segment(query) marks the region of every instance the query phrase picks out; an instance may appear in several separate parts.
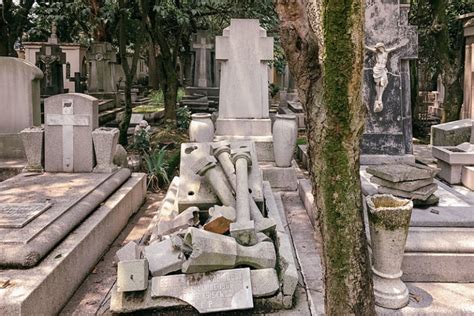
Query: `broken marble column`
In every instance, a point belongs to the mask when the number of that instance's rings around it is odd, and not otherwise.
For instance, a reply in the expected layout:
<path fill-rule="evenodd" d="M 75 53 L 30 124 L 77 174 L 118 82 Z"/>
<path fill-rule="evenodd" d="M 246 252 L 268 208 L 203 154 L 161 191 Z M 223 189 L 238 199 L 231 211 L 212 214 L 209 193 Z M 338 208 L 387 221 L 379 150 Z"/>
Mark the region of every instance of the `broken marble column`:
<path fill-rule="evenodd" d="M 232 193 L 228 188 L 227 182 L 226 178 L 221 175 L 216 169 L 217 163 L 216 159 L 212 156 L 205 156 L 194 163 L 191 167 L 193 171 L 200 176 L 204 176 L 206 180 L 210 185 L 212 189 L 219 199 L 222 204 L 226 206 L 230 206 L 235 207 L 235 201 L 234 197 Z"/>
<path fill-rule="evenodd" d="M 199 208 L 195 207 L 189 207 L 178 215 L 172 219 L 162 218 L 158 223 L 156 227 L 156 231 L 154 234 L 161 237 L 165 235 L 168 235 L 183 229 L 190 227 L 199 225 Z"/>
<path fill-rule="evenodd" d="M 192 252 L 187 260 L 183 263 L 182 272 L 187 273 L 208 272 L 223 269 L 229 269 L 237 266 L 244 265 L 252 267 L 256 269 L 274 268 L 276 261 L 276 253 L 273 243 L 269 242 L 262 242 L 248 247 L 239 245 L 234 238 L 201 230 L 194 228 L 189 228 L 184 240 L 187 245 L 192 248 Z"/>
<path fill-rule="evenodd" d="M 147 289 L 148 285 L 148 263 L 146 259 L 139 259 L 137 260 L 133 260 L 121 261 L 118 263 L 117 278 L 117 292 L 125 292 L 142 291 Z"/>
<path fill-rule="evenodd" d="M 23 172 L 43 172 L 42 161 L 43 145 L 44 133 L 44 129 L 40 127 L 31 127 L 24 129 L 20 132 L 25 152 L 27 159 L 27 164 L 23 170 Z"/>
<path fill-rule="evenodd" d="M 254 221 L 250 219 L 250 206 L 249 197 L 248 174 L 249 167 L 252 163 L 249 146 L 241 146 L 239 149 L 233 152 L 232 158 L 235 165 L 236 175 L 236 200 L 237 222 L 231 224 L 230 231 L 231 236 L 235 238 L 241 245 L 254 245 L 257 241 Z"/>
<path fill-rule="evenodd" d="M 235 168 L 230 155 L 230 143 L 226 141 L 220 141 L 212 144 L 213 154 L 218 160 L 226 176 L 230 183 L 233 190 L 236 191 L 236 181 Z M 263 216 L 252 196 L 249 193 L 249 198 L 251 218 L 255 221 L 255 227 L 256 231 L 261 232 L 267 232 L 274 231 L 276 224 L 272 219 L 266 218 Z"/>
<path fill-rule="evenodd" d="M 383 194 L 366 197 L 371 240 L 373 281 L 374 287 L 375 303 L 380 306 L 393 309 L 398 309 L 407 305 L 409 300 L 409 292 L 406 286 L 401 280 L 402 273 L 401 268 L 413 205 L 411 200 L 397 198 L 392 195 Z"/>
<path fill-rule="evenodd" d="M 160 276 L 165 275 L 172 272 L 180 270 L 185 259 L 184 255 L 181 251 L 179 243 L 174 242 L 174 238 L 177 238 L 179 241 L 179 237 L 175 236 L 171 237 L 162 241 L 154 241 L 148 246 L 144 248 L 144 256 L 148 261 L 149 265 L 149 269 L 152 276 Z"/>
<path fill-rule="evenodd" d="M 111 128 L 101 127 L 96 129 L 92 133 L 92 137 L 94 146 L 94 150 L 97 164 L 93 170 L 93 172 L 102 173 L 109 173 L 114 171 L 118 168 L 113 162 L 119 135 L 119 130 L 116 128 Z"/>
<path fill-rule="evenodd" d="M 236 218 L 236 211 L 233 207 L 216 205 L 212 207 L 208 210 L 210 218 L 203 226 L 204 230 L 219 234 L 223 234 L 229 231 L 231 223 L 235 222 Z"/>

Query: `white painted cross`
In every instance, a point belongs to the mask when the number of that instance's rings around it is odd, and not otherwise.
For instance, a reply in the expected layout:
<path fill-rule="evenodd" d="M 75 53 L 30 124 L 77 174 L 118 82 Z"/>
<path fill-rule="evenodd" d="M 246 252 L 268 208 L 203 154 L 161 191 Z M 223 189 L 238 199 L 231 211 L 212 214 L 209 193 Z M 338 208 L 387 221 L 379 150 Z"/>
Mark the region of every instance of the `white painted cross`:
<path fill-rule="evenodd" d="M 47 114 L 45 120 L 45 125 L 58 126 L 62 126 L 62 143 L 63 171 L 68 172 L 73 172 L 74 164 L 74 126 L 88 126 L 91 124 L 89 115 L 82 115 L 74 114 L 74 104 L 72 99 L 64 99 L 62 102 L 62 114 Z"/>
<path fill-rule="evenodd" d="M 207 50 L 213 48 L 213 44 L 207 44 L 207 39 L 204 34 L 198 33 L 197 38 L 201 43 L 193 43 L 193 47 L 199 54 L 199 66 L 197 70 L 199 71 L 198 76 L 198 87 L 208 87 L 208 82 L 207 77 L 208 79 L 207 68 Z"/>
<path fill-rule="evenodd" d="M 269 118 L 268 99 L 268 67 L 266 62 L 273 59 L 273 38 L 266 36 L 266 31 L 259 26 L 259 21 L 254 19 L 232 19 L 230 26 L 223 30 L 223 36 L 216 37 L 216 59 L 223 61 L 221 69 L 220 95 L 219 118 Z"/>

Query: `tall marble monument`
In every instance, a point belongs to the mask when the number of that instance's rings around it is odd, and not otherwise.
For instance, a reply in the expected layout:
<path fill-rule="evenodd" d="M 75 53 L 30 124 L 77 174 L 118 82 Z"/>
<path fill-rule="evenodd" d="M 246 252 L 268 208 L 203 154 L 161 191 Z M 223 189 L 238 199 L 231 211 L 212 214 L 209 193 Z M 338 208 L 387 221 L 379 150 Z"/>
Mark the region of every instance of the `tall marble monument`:
<path fill-rule="evenodd" d="M 474 118 L 474 12 L 472 12 L 458 17 L 463 23 L 465 40 L 464 83 L 463 108 L 461 115 L 461 119 Z"/>
<path fill-rule="evenodd" d="M 266 36 L 266 31 L 259 26 L 259 21 L 255 19 L 232 19 L 230 26 L 223 30 L 223 36 L 216 37 L 216 59 L 222 61 L 221 69 L 219 114 L 216 124 L 216 136 L 227 138 L 241 138 L 262 137 L 271 139 L 271 122 L 269 118 L 268 83 L 268 69 L 267 62 L 273 59 L 273 38 Z"/>
<path fill-rule="evenodd" d="M 395 158 L 409 161 L 413 160 L 412 151 L 412 121 L 410 87 L 409 60 L 417 58 L 418 40 L 416 27 L 408 24 L 409 5 L 401 4 L 399 0 L 370 0 L 366 2 L 365 19 L 365 42 L 366 46 L 364 68 L 364 102 L 367 108 L 367 114 L 365 130 L 361 144 L 361 163 L 376 163 L 382 161 L 387 162 L 385 154 Z"/>

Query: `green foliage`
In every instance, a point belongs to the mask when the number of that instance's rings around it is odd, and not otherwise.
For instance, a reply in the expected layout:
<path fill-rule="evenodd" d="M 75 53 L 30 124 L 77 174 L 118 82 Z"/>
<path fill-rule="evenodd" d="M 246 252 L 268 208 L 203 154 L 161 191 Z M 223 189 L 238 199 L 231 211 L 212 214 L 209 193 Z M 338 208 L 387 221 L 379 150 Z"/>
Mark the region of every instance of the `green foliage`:
<path fill-rule="evenodd" d="M 163 147 L 154 151 L 150 154 L 145 153 L 143 157 L 145 162 L 148 181 L 148 188 L 151 190 L 156 191 L 160 189 L 164 185 L 169 184 L 169 179 L 168 175 L 169 169 L 169 163 L 166 158 L 166 147 Z"/>
<path fill-rule="evenodd" d="M 280 86 L 276 84 L 272 83 L 271 84 L 270 82 L 269 87 L 270 94 L 272 98 L 276 96 L 280 90 Z"/>
<path fill-rule="evenodd" d="M 178 88 L 177 95 L 177 102 L 181 102 L 182 99 L 185 95 L 185 90 L 182 88 Z"/>
<path fill-rule="evenodd" d="M 191 113 L 189 109 L 185 106 L 183 107 L 179 107 L 176 112 L 177 126 L 180 129 L 188 129 L 191 119 Z"/>
<path fill-rule="evenodd" d="M 150 104 L 154 106 L 162 106 L 164 103 L 164 96 L 162 90 L 152 90 L 150 94 L 150 100 L 151 100 Z"/>
<path fill-rule="evenodd" d="M 150 136 L 149 132 L 145 129 L 140 129 L 134 133 L 134 141 L 132 145 L 132 149 L 138 150 L 142 153 L 147 154 L 150 150 Z"/>

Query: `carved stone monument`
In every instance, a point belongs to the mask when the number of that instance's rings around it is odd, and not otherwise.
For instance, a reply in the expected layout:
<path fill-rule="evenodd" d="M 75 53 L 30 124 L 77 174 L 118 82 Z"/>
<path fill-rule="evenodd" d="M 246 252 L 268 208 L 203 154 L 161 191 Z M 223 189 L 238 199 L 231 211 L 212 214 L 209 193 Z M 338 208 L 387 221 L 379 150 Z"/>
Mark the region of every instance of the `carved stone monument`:
<path fill-rule="evenodd" d="M 64 94 L 51 97 L 45 100 L 45 170 L 49 172 L 91 172 L 94 166 L 94 156 L 92 135 L 92 131 L 98 127 L 98 100 L 90 96 L 82 94 Z"/>
<path fill-rule="evenodd" d="M 198 31 L 195 36 L 195 40 L 192 45 L 193 50 L 195 51 L 194 64 L 194 79 L 193 81 L 195 86 L 204 88 L 209 86 L 213 86 L 213 71 L 212 56 L 211 52 L 214 48 L 214 44 L 210 42 L 208 37 L 205 31 Z"/>
<path fill-rule="evenodd" d="M 464 90 L 463 108 L 461 116 L 461 119 L 474 118 L 474 12 L 457 17 L 463 22 L 464 29 L 465 45 L 464 80 Z"/>
<path fill-rule="evenodd" d="M 116 53 L 111 44 L 106 42 L 100 42 L 92 44 L 87 53 L 87 58 L 89 63 L 88 92 L 112 92 L 116 90 L 115 83 L 115 73 L 113 64 L 117 62 L 117 58 Z"/>
<path fill-rule="evenodd" d="M 222 61 L 221 70 L 219 114 L 216 124 L 216 135 L 225 138 L 236 138 L 267 137 L 271 139 L 271 122 L 269 118 L 268 85 L 268 67 L 266 62 L 273 59 L 273 38 L 266 36 L 266 31 L 259 26 L 258 20 L 248 19 L 232 19 L 230 26 L 223 30 L 223 36 L 216 37 L 216 59 Z"/>
<path fill-rule="evenodd" d="M 404 160 L 413 160 L 412 151 L 412 122 L 410 88 L 409 59 L 417 58 L 418 37 L 416 27 L 409 25 L 408 20 L 409 5 L 401 4 L 399 0 L 372 0 L 366 2 L 365 19 L 365 40 L 366 50 L 364 70 L 364 102 L 367 107 L 367 116 L 365 130 L 361 144 L 362 158 L 361 163 L 376 163 L 387 160 L 385 154 Z M 374 159 L 378 155 L 384 155 L 382 159 Z"/>

